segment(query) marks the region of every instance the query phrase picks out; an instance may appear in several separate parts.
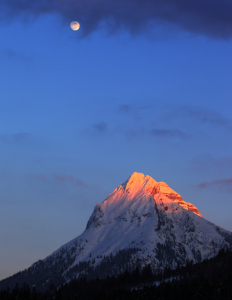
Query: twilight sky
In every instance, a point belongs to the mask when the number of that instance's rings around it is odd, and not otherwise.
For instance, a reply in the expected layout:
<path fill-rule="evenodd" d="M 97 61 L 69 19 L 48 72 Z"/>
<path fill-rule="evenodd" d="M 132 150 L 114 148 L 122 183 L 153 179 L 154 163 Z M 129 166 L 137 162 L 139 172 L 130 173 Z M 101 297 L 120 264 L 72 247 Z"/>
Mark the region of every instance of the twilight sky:
<path fill-rule="evenodd" d="M 158 181 L 164 181 L 187 201 L 193 203 L 208 220 L 232 232 L 232 103 L 231 99 L 232 93 L 232 3 L 228 0 L 40 0 L 2 0 L 0 4 L 0 126 L 0 187 L 1 191 L 0 204 L 0 280 L 26 268 L 39 259 L 43 259 L 59 247 L 82 233 L 96 203 L 100 202 L 135 171 L 149 175 Z M 75 33 L 68 25 L 74 20 L 80 21 L 81 29 Z"/>

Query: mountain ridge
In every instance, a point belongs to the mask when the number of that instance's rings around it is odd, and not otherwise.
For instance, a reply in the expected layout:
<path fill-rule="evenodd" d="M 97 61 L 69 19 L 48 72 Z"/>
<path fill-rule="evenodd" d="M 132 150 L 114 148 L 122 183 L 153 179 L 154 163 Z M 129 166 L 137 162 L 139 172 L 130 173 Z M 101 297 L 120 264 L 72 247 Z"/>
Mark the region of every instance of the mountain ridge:
<path fill-rule="evenodd" d="M 174 191 L 166 184 L 162 182 L 158 183 L 152 177 L 134 172 L 125 182 L 119 186 L 100 204 L 95 205 L 94 210 L 88 221 L 85 231 L 79 236 L 61 247 L 43 260 L 34 264 L 24 272 L 14 277 L 14 281 L 18 279 L 28 281 L 40 288 L 46 288 L 50 283 L 55 281 L 57 285 L 82 276 L 89 278 L 103 277 L 120 274 L 126 269 L 132 270 L 137 267 L 141 269 L 150 264 L 153 272 L 159 272 L 168 267 L 173 269 L 180 265 L 186 265 L 189 261 L 198 262 L 213 257 L 222 249 L 230 248 L 232 244 L 232 233 L 223 229 L 204 219 L 194 205 L 184 201 L 180 195 Z M 0 281 L 0 287 L 10 282 L 10 279 L 6 279 L 4 284 Z"/>
<path fill-rule="evenodd" d="M 189 210 L 202 217 L 203 217 L 199 212 L 199 210 L 192 204 L 184 201 L 182 197 L 176 192 L 172 189 L 164 182 L 159 182 L 155 181 L 151 176 L 145 175 L 141 173 L 134 172 L 126 181 L 117 188 L 114 190 L 117 190 L 123 187 L 125 191 L 129 192 L 128 191 L 137 184 L 139 185 L 137 186 L 142 186 L 146 187 L 147 185 L 147 191 L 151 193 L 153 196 L 156 194 L 162 193 L 163 194 L 170 199 L 178 203 L 183 207 L 188 210 Z"/>

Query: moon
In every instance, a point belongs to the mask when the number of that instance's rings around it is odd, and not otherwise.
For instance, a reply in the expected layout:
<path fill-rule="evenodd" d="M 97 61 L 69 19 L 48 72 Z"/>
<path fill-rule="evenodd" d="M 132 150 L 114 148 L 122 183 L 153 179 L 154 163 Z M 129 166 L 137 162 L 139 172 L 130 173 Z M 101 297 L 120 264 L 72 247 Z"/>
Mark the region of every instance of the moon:
<path fill-rule="evenodd" d="M 71 29 L 75 31 L 79 30 L 80 26 L 80 24 L 76 21 L 72 21 L 70 24 Z"/>

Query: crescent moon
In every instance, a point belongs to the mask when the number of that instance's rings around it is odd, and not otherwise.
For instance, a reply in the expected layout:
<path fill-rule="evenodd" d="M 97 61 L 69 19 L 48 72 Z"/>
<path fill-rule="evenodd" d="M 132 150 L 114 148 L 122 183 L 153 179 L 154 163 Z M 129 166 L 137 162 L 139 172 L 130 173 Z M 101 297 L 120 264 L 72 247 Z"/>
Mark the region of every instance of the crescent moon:
<path fill-rule="evenodd" d="M 80 26 L 80 24 L 76 21 L 72 21 L 70 24 L 71 29 L 75 31 L 79 30 Z"/>

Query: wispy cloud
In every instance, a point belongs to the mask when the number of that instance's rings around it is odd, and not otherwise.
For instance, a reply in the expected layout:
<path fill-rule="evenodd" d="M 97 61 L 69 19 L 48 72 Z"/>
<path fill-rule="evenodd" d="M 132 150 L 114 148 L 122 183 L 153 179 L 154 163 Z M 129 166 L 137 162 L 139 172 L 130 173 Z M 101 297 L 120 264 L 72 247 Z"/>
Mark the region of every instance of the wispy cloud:
<path fill-rule="evenodd" d="M 149 114 L 149 113 L 153 111 L 153 107 L 149 105 L 141 105 L 135 106 L 137 105 L 122 104 L 121 106 L 120 104 L 116 110 L 116 112 L 118 115 L 122 115 L 130 117 L 138 121 L 138 120 L 140 121 L 146 118 Z"/>
<path fill-rule="evenodd" d="M 176 129 L 152 129 L 150 133 L 151 133 L 151 135 L 155 137 L 172 138 L 174 137 L 184 139 L 189 138 L 183 131 Z"/>
<path fill-rule="evenodd" d="M 27 144 L 32 143 L 33 139 L 33 137 L 28 133 L 17 133 L 15 134 L 1 134 L 0 137 L 0 141 L 3 143 L 8 144 L 19 145 L 23 145 Z"/>
<path fill-rule="evenodd" d="M 45 182 L 50 184 L 53 182 L 61 184 L 68 183 L 74 184 L 78 186 L 84 187 L 88 187 L 88 184 L 87 184 L 82 180 L 79 178 L 75 178 L 74 176 L 70 175 L 63 174 L 57 175 L 49 175 L 41 174 L 31 173 L 27 175 L 27 177 L 34 180 L 34 181 Z"/>
<path fill-rule="evenodd" d="M 232 37 L 232 2 L 227 0 L 142 0 L 78 0 L 80 1 L 66 0 L 1 0 L 0 4 L 1 20 L 24 16 L 22 17 L 38 16 L 46 13 L 53 14 L 59 14 L 66 23 L 76 19 L 82 24 L 82 31 L 84 36 L 98 29 L 102 23 L 105 23 L 109 32 L 113 33 L 121 29 L 125 29 L 133 34 L 142 34 L 154 24 L 153 28 L 159 24 L 171 24 L 184 30 L 190 32 L 218 38 L 227 39 Z"/>
<path fill-rule="evenodd" d="M 68 182 L 76 184 L 79 186 L 86 186 L 88 185 L 84 183 L 81 179 L 77 179 L 70 175 L 66 175 L 64 174 L 62 175 L 55 175 L 54 178 L 56 182 L 63 183 Z"/>
<path fill-rule="evenodd" d="M 151 129 L 146 129 L 143 127 L 137 129 L 133 128 L 126 130 L 125 135 L 126 133 L 126 137 L 133 138 L 151 137 L 159 139 L 171 140 L 174 138 L 185 140 L 185 139 L 189 139 L 190 137 L 182 131 L 177 129 L 155 129 L 149 130 Z"/>
<path fill-rule="evenodd" d="M 36 179 L 34 180 L 44 181 L 44 182 L 48 181 L 48 179 L 46 175 L 44 174 L 38 174 L 30 173 L 28 176 L 31 178 Z"/>
<path fill-rule="evenodd" d="M 127 114 L 133 112 L 134 109 L 132 105 L 124 104 L 123 105 L 119 105 L 117 112 L 121 114 Z"/>
<path fill-rule="evenodd" d="M 96 132 L 106 132 L 107 130 L 107 124 L 104 122 L 99 122 L 101 123 L 97 123 L 92 125 L 92 129 Z"/>
<path fill-rule="evenodd" d="M 98 137 L 101 136 L 101 137 L 105 136 L 105 135 L 108 131 L 108 126 L 106 122 L 102 121 L 97 123 L 92 124 L 89 128 L 85 129 L 83 132 L 85 135 L 93 137 L 98 136 Z"/>
<path fill-rule="evenodd" d="M 224 117 L 218 113 L 213 111 L 208 110 L 204 110 L 195 108 L 188 108 L 190 109 L 186 109 L 184 113 L 187 113 L 188 116 L 196 119 L 203 123 L 207 123 L 218 126 L 227 126 L 231 125 L 231 120 L 228 119 Z"/>
<path fill-rule="evenodd" d="M 19 60 L 27 62 L 32 61 L 32 57 L 22 53 L 14 51 L 15 50 L 9 49 L 1 49 L 0 52 L 0 58 L 11 60 L 13 60 L 11 61 Z"/>
<path fill-rule="evenodd" d="M 227 118 L 223 116 L 219 113 L 213 110 L 194 107 L 181 106 L 170 111 L 169 116 L 172 118 L 179 118 L 191 120 L 203 124 L 207 124 L 215 126 L 219 126 L 223 127 L 232 128 L 232 120 Z"/>
<path fill-rule="evenodd" d="M 154 117 L 153 114 L 149 115 L 147 114 L 152 111 L 152 106 L 137 106 L 124 104 L 119 106 L 116 111 L 115 111 L 117 115 L 123 115 L 127 117 L 122 121 L 121 117 L 118 120 L 118 125 L 112 126 L 108 130 L 108 124 L 103 121 L 98 123 L 93 124 L 83 132 L 86 134 L 93 137 L 96 136 L 105 136 L 106 138 L 106 133 L 108 133 L 108 138 L 110 138 L 114 135 L 121 134 L 119 135 L 124 135 L 128 138 L 137 138 L 148 137 L 168 139 L 177 138 L 184 140 L 190 138 L 190 135 L 187 134 L 181 129 L 164 126 L 164 128 L 156 128 L 156 123 L 152 122 Z"/>
<path fill-rule="evenodd" d="M 232 157 L 222 157 L 218 158 L 213 156 L 210 154 L 204 154 L 206 155 L 197 156 L 192 159 L 191 160 L 190 162 L 192 166 L 191 168 L 198 171 L 207 170 L 212 169 L 217 171 L 220 170 L 226 169 L 231 169 L 232 165 Z"/>
<path fill-rule="evenodd" d="M 215 189 L 221 191 L 232 192 L 232 178 L 227 178 L 229 179 L 221 179 L 208 182 L 204 182 L 197 185 L 198 188 L 205 189 Z"/>
<path fill-rule="evenodd" d="M 117 107 L 116 111 L 118 115 L 122 115 L 127 117 L 127 123 L 125 124 L 126 128 L 126 135 L 133 138 L 136 137 L 141 138 L 139 137 L 150 136 L 157 138 L 171 139 L 174 138 L 187 139 L 191 137 L 182 130 L 177 127 L 168 125 L 160 119 L 158 111 L 156 109 L 156 116 L 154 113 L 154 108 L 150 105 L 134 105 L 124 104 Z M 159 120 L 159 122 L 154 122 L 154 120 Z"/>

